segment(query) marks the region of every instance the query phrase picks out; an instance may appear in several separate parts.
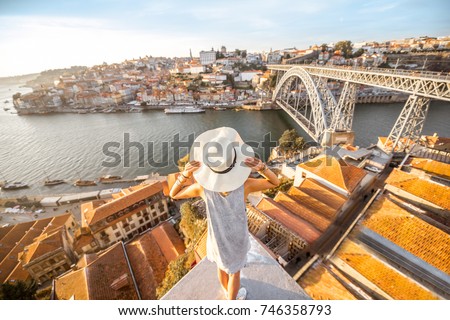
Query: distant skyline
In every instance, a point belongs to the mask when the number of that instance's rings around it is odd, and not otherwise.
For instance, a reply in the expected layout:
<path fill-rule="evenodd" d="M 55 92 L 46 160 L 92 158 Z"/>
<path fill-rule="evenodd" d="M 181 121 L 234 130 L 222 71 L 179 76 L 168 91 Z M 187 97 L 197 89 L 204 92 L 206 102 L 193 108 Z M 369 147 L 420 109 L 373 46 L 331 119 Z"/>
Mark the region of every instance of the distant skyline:
<path fill-rule="evenodd" d="M 69 67 L 75 65 L 91 66 L 105 62 L 112 63 L 148 55 L 172 57 L 189 56 L 189 49 L 197 57 L 200 50 L 219 49 L 223 45 L 230 51 L 246 49 L 250 52 L 275 50 L 289 47 L 306 48 L 311 45 L 347 40 L 354 42 L 367 41 L 384 41 L 394 39 L 423 36 L 450 36 L 450 0 L 370 0 L 366 1 L 342 0 L 316 2 L 303 0 L 288 1 L 284 0 L 214 1 L 193 1 L 169 0 L 161 1 L 139 0 L 126 1 L 112 0 L 92 0 L 84 1 L 62 0 L 57 1 L 41 0 L 1 0 L 0 5 L 0 77 L 35 73 L 50 69 Z"/>

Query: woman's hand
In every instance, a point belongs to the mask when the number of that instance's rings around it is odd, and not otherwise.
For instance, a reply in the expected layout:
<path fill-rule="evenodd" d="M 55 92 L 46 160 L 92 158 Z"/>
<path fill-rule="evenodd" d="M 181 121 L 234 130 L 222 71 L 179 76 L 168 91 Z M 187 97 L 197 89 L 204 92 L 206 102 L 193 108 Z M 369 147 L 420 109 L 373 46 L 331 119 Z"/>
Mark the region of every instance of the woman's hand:
<path fill-rule="evenodd" d="M 200 168 L 201 164 L 199 161 L 192 161 L 188 163 L 187 163 L 183 172 L 182 171 L 183 176 L 188 177 L 192 176 L 193 172 L 194 172 Z"/>
<path fill-rule="evenodd" d="M 249 157 L 244 160 L 244 163 L 249 167 L 256 171 L 258 171 L 262 170 L 265 166 L 265 164 L 259 159 L 253 157 Z"/>

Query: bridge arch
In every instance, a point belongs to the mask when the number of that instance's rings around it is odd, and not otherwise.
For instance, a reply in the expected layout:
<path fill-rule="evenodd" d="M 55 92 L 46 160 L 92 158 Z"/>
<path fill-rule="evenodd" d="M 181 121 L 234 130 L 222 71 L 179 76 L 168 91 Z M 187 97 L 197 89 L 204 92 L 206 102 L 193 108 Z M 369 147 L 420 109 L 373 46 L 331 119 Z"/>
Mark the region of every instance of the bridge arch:
<path fill-rule="evenodd" d="M 286 72 L 279 80 L 273 93 L 272 100 L 274 101 L 297 121 L 297 122 L 312 138 L 319 143 L 324 133 L 330 127 L 333 110 L 336 106 L 336 100 L 326 85 L 321 78 L 312 76 L 301 67 L 293 67 Z M 294 103 L 294 107 L 289 101 L 289 91 L 291 91 L 292 84 L 296 84 L 299 79 L 306 89 L 307 99 L 307 106 L 298 107 L 298 103 Z"/>

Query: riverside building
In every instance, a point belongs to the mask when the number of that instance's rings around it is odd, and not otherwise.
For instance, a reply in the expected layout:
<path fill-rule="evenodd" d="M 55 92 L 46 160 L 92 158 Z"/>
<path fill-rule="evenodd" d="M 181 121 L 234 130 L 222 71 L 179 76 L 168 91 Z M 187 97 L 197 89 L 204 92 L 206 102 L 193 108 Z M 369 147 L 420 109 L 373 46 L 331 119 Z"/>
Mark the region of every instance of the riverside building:
<path fill-rule="evenodd" d="M 82 227 L 87 227 L 92 235 L 92 242 L 100 248 L 105 248 L 116 242 L 129 240 L 148 229 L 149 229 L 168 219 L 169 215 L 167 200 L 163 193 L 163 186 L 161 182 L 157 181 L 150 184 L 143 184 L 124 189 L 119 193 L 113 195 L 113 200 L 109 201 L 102 200 L 98 200 L 86 203 L 81 206 L 82 222 Z"/>

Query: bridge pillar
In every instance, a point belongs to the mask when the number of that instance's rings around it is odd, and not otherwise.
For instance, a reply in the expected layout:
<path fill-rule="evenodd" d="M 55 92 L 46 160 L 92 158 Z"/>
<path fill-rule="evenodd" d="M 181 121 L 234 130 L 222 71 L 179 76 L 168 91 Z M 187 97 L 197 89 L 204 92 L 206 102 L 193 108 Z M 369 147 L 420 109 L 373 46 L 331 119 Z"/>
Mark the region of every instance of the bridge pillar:
<path fill-rule="evenodd" d="M 335 111 L 333 115 L 332 123 L 331 127 L 336 130 L 351 130 L 352 126 L 354 110 L 355 105 L 356 101 L 356 92 L 357 92 L 355 83 L 345 82 Z"/>
<path fill-rule="evenodd" d="M 385 151 L 393 153 L 394 151 L 401 152 L 408 148 L 412 142 L 416 142 L 420 137 L 429 107 L 430 102 L 430 98 L 421 97 L 414 95 L 410 95 L 403 108 L 396 122 L 384 144 L 383 147 Z"/>

